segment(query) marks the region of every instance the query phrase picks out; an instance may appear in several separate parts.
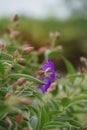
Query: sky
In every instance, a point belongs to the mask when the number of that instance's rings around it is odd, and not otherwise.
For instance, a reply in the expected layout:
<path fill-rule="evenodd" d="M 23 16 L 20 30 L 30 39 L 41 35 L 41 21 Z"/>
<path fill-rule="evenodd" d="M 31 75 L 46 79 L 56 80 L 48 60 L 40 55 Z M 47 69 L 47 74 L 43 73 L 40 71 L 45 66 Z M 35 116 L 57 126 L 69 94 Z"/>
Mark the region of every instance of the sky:
<path fill-rule="evenodd" d="M 70 16 L 70 13 L 66 6 L 65 6 L 63 1 L 65 0 L 0 0 L 0 17 L 3 16 L 9 16 L 17 14 L 20 15 L 22 14 L 28 16 L 36 18 L 44 18 L 50 16 L 56 17 L 62 19 L 66 18 Z"/>

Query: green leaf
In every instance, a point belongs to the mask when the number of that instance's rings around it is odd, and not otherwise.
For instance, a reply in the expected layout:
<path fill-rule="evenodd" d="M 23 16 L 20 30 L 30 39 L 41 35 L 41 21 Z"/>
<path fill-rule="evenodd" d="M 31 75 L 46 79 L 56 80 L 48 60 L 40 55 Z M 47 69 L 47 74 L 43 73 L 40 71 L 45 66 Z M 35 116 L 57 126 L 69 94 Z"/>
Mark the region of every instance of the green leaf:
<path fill-rule="evenodd" d="M 0 73 L 3 74 L 4 74 L 5 70 L 4 66 L 2 62 L 0 62 Z"/>
<path fill-rule="evenodd" d="M 71 98 L 65 97 L 61 100 L 61 102 L 64 107 L 68 107 L 72 106 L 72 105 L 77 103 L 86 101 L 87 99 L 87 95 L 79 95 L 81 96 L 76 96 Z"/>
<path fill-rule="evenodd" d="M 43 129 L 47 129 L 56 128 L 68 128 L 69 126 L 69 124 L 63 122 L 55 121 L 51 121 L 47 123 L 43 126 Z"/>
<path fill-rule="evenodd" d="M 39 116 L 38 121 L 38 126 L 39 128 L 37 129 L 41 129 L 44 125 L 47 121 L 48 123 L 48 114 L 44 105 L 41 109 L 40 111 L 39 109 L 38 118 Z"/>
<path fill-rule="evenodd" d="M 63 58 L 67 69 L 69 75 L 75 74 L 75 70 L 72 64 L 65 58 Z M 70 77 L 71 84 L 72 83 L 73 83 L 75 79 L 75 77 Z"/>
<path fill-rule="evenodd" d="M 26 79 L 27 80 L 35 82 L 35 83 L 44 84 L 42 81 L 29 75 L 23 74 L 12 74 L 8 76 L 11 78 L 16 79 L 17 79 L 22 77 Z"/>
<path fill-rule="evenodd" d="M 10 54 L 4 53 L 0 53 L 1 59 L 6 60 L 12 61 L 13 59 L 13 58 Z"/>
<path fill-rule="evenodd" d="M 8 106 L 4 104 L 0 104 L 0 116 L 2 116 L 7 113 L 11 111 L 10 107 L 8 107 Z"/>
<path fill-rule="evenodd" d="M 61 102 L 64 107 L 66 106 L 70 103 L 70 99 L 67 97 L 63 97 L 65 98 L 62 98 Z"/>
<path fill-rule="evenodd" d="M 62 50 L 56 50 L 49 52 L 48 56 L 49 58 L 57 56 L 60 54 L 61 54 Z"/>
<path fill-rule="evenodd" d="M 69 106 L 70 106 L 75 103 L 83 102 L 87 100 L 87 95 L 81 95 L 79 96 L 73 97 L 70 102 Z"/>
<path fill-rule="evenodd" d="M 33 116 L 30 121 L 30 123 L 33 129 L 35 130 L 36 129 L 38 120 L 36 116 Z"/>
<path fill-rule="evenodd" d="M 18 70 L 23 70 L 24 68 L 22 65 L 18 64 L 14 64 L 13 68 L 15 68 L 13 69 L 17 71 Z"/>

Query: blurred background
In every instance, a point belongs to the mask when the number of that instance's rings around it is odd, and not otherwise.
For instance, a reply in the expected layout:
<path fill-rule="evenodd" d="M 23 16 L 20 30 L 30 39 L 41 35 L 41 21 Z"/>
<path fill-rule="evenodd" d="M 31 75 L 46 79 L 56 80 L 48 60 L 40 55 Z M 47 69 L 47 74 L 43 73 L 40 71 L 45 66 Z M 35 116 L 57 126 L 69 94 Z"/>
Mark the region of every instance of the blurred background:
<path fill-rule="evenodd" d="M 78 65 L 79 65 L 79 59 L 82 55 L 83 56 L 87 57 L 87 0 L 41 0 L 0 0 L 0 38 L 2 38 L 3 34 L 5 31 L 6 27 L 8 27 L 10 26 L 10 22 L 9 18 L 10 18 L 17 13 L 20 18 L 20 23 L 18 29 L 21 33 L 19 38 L 18 39 L 19 43 L 21 44 L 25 44 L 25 43 L 33 45 L 37 48 L 38 48 L 44 45 L 47 45 L 49 41 L 49 33 L 52 32 L 59 31 L 60 33 L 60 37 L 56 42 L 56 44 L 61 45 L 63 46 L 64 50 L 64 54 L 75 66 Z"/>

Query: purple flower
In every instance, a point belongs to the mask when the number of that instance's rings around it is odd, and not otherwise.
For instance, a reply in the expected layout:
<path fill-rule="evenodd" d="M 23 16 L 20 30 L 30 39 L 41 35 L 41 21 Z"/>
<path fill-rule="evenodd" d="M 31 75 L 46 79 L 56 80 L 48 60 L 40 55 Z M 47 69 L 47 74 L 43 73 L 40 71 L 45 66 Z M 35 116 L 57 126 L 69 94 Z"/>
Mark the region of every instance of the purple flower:
<path fill-rule="evenodd" d="M 48 59 L 44 65 L 42 67 L 43 72 L 44 70 L 44 75 L 43 80 L 44 84 L 42 85 L 38 85 L 40 86 L 36 87 L 44 93 L 48 91 L 47 90 L 50 86 L 55 77 L 55 72 L 54 65 L 52 61 Z"/>

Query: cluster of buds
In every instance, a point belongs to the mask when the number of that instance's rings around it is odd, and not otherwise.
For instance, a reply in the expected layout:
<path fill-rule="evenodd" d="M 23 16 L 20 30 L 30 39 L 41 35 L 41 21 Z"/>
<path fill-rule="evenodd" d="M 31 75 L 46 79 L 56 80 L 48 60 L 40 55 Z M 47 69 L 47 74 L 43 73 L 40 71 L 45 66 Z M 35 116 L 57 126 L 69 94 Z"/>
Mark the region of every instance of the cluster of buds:
<path fill-rule="evenodd" d="M 16 26 L 6 27 L 6 29 L 5 30 L 8 35 L 9 33 L 10 38 L 13 38 L 14 39 L 18 37 L 20 33 L 19 31 L 15 30 L 13 29 L 15 28 L 11 28 L 17 26 L 18 24 L 18 19 L 19 19 L 17 14 L 13 16 L 10 21 L 11 21 L 11 23 Z M 7 36 L 6 34 L 5 38 Z M 14 23 L 15 24 L 13 24 L 13 23 Z"/>
<path fill-rule="evenodd" d="M 10 38 L 14 38 L 14 39 L 18 37 L 20 34 L 20 32 L 9 28 L 10 27 L 8 27 L 7 26 L 5 30 L 8 35 L 9 33 Z"/>
<path fill-rule="evenodd" d="M 14 63 L 24 63 L 25 59 L 21 57 L 20 56 L 19 52 L 20 51 L 16 50 L 13 55 L 15 59 L 14 58 Z"/>

